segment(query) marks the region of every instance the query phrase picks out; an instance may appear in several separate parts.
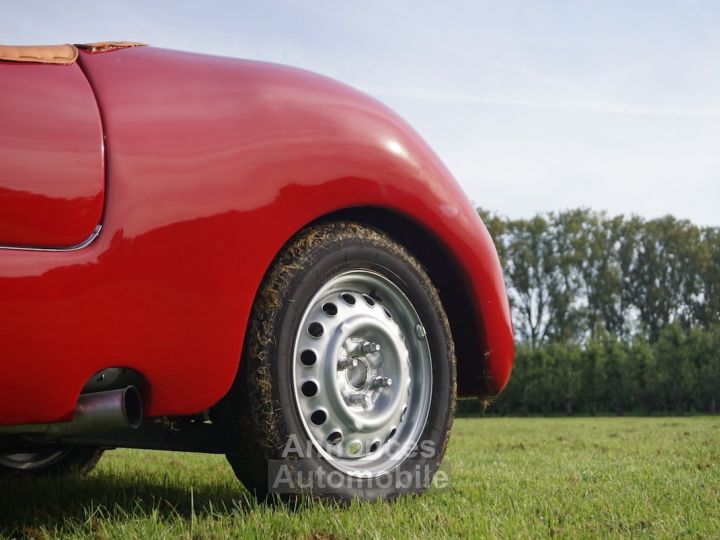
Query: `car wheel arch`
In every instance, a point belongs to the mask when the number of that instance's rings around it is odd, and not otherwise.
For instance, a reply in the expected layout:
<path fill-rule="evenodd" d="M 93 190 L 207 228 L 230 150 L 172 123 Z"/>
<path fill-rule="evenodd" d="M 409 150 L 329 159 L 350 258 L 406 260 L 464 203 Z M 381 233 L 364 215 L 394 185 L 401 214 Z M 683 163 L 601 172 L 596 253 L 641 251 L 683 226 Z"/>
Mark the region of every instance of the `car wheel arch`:
<path fill-rule="evenodd" d="M 385 233 L 408 249 L 424 266 L 439 292 L 440 298 L 447 313 L 456 349 L 457 361 L 457 383 L 458 397 L 476 397 L 485 398 L 493 396 L 492 386 L 488 383 L 487 368 L 485 362 L 487 351 L 484 336 L 477 330 L 484 328 L 478 308 L 473 303 L 469 284 L 462 268 L 437 237 L 416 221 L 390 209 L 370 206 L 356 206 L 327 213 L 302 226 L 289 237 L 277 251 L 277 255 L 302 231 L 320 222 L 335 221 L 350 221 L 375 228 Z M 267 267 L 263 279 L 272 268 L 275 262 L 275 257 Z M 260 287 L 258 282 L 256 294 Z"/>

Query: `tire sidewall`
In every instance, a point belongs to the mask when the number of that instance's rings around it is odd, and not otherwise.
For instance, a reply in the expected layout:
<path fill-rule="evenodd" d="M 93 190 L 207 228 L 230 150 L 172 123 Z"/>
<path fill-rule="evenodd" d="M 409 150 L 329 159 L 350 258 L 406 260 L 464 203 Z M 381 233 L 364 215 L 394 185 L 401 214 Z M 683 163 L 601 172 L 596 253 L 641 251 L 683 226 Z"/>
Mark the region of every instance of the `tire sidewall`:
<path fill-rule="evenodd" d="M 339 274 L 353 270 L 366 270 L 378 273 L 393 282 L 410 300 L 425 328 L 431 355 L 433 380 L 430 406 L 426 422 L 415 450 L 392 472 L 374 479 L 364 479 L 353 477 L 347 488 L 333 489 L 333 495 L 342 498 L 351 498 L 358 495 L 365 499 L 390 498 L 404 493 L 424 491 L 442 459 L 451 427 L 455 398 L 454 355 L 449 327 L 437 295 L 428 277 L 403 249 L 392 252 L 383 242 L 371 243 L 366 239 L 344 238 L 316 246 L 301 269 L 294 275 L 289 284 L 286 304 L 276 321 L 277 351 L 272 367 L 273 389 L 273 401 L 280 406 L 284 437 L 295 436 L 305 447 L 309 438 L 299 413 L 294 394 L 293 371 L 295 359 L 295 341 L 304 311 L 318 290 L 329 280 Z M 305 457 L 304 466 L 311 470 L 337 470 L 316 451 Z M 401 473 L 416 475 L 420 472 L 409 486 L 397 485 L 394 480 Z"/>

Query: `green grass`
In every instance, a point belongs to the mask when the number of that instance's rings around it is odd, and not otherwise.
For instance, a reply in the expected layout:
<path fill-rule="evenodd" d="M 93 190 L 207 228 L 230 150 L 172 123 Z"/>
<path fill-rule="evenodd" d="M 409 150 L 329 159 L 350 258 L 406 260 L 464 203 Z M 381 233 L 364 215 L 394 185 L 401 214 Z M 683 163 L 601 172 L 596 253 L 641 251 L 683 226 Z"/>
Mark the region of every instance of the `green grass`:
<path fill-rule="evenodd" d="M 94 473 L 85 479 L 0 482 L 0 535 L 20 537 L 72 537 L 119 538 L 185 537 L 190 538 L 250 536 L 268 538 L 279 536 L 316 538 L 347 537 L 478 537 L 597 536 L 720 537 L 720 417 L 667 418 L 459 419 L 455 425 L 448 455 L 453 488 L 388 503 L 352 503 L 347 507 L 307 501 L 296 508 L 264 506 L 247 500 L 222 456 L 121 450 L 107 453 Z"/>

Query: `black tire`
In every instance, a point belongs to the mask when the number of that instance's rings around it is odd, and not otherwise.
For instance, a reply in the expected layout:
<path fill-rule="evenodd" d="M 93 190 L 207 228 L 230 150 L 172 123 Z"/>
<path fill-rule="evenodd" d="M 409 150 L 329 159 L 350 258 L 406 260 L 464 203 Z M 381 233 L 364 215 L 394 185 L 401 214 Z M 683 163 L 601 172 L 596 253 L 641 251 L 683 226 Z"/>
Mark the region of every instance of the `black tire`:
<path fill-rule="evenodd" d="M 58 450 L 44 450 L 33 453 L 22 453 L 0 454 L 0 475 L 41 476 L 83 475 L 90 472 L 96 465 L 102 456 L 103 449 L 92 447 L 73 447 L 68 449 Z"/>
<path fill-rule="evenodd" d="M 415 451 L 389 475 L 404 470 L 423 470 L 429 473 L 423 481 L 404 486 L 386 482 L 387 478 L 373 479 L 349 479 L 348 486 L 328 492 L 318 489 L 309 490 L 314 494 L 345 500 L 355 497 L 371 500 L 424 491 L 442 460 L 450 434 L 456 404 L 456 361 L 450 327 L 438 294 L 421 264 L 402 246 L 380 231 L 352 222 L 327 222 L 310 227 L 298 234 L 276 259 L 257 295 L 247 330 L 240 371 L 230 392 L 212 411 L 213 421 L 218 424 L 231 451 L 226 455 L 237 476 L 251 493 L 264 500 L 269 494 L 268 479 L 269 463 L 283 458 L 283 449 L 291 436 L 301 441 L 309 440 L 293 395 L 292 368 L 295 336 L 305 307 L 324 283 L 341 273 L 354 270 L 371 271 L 381 275 L 399 288 L 410 301 L 424 325 L 431 355 L 432 385 L 429 410 L 416 451 L 422 441 L 433 447 L 432 455 Z M 316 452 L 304 461 L 304 466 L 328 468 L 328 461 Z"/>

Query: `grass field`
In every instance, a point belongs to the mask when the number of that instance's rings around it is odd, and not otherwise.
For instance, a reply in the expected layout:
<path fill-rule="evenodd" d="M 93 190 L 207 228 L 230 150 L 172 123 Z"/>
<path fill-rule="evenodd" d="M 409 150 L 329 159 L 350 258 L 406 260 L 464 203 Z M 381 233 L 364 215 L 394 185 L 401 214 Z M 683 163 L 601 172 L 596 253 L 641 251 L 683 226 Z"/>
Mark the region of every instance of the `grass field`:
<path fill-rule="evenodd" d="M 353 503 L 347 507 L 308 501 L 296 508 L 263 506 L 247 501 L 222 456 L 120 450 L 107 453 L 94 473 L 83 479 L 1 483 L 0 488 L 0 534 L 9 537 L 52 538 L 56 537 L 135 538 L 170 537 L 202 538 L 243 536 L 268 538 L 279 536 L 315 538 L 459 536 L 469 538 L 481 537 L 596 536 L 720 537 L 720 417 L 694 417 L 686 418 L 599 418 L 457 419 L 448 456 L 453 488 L 391 503 Z"/>

